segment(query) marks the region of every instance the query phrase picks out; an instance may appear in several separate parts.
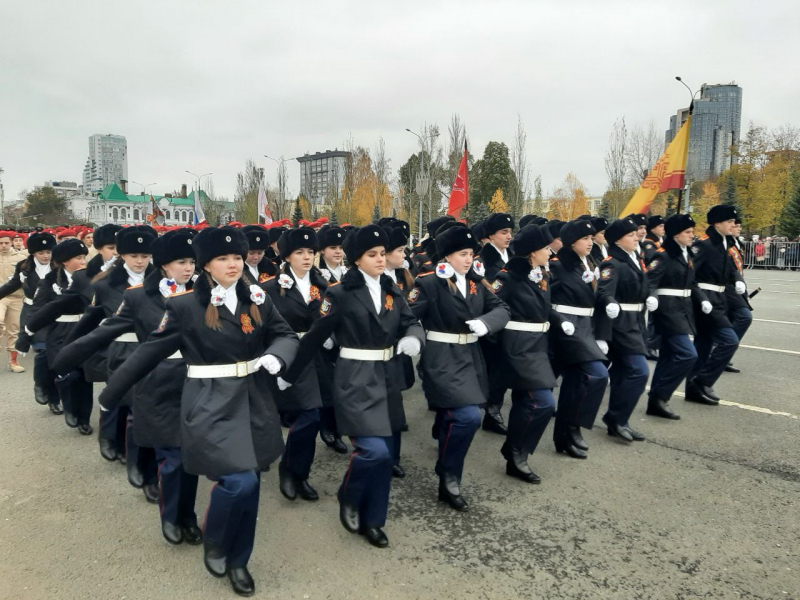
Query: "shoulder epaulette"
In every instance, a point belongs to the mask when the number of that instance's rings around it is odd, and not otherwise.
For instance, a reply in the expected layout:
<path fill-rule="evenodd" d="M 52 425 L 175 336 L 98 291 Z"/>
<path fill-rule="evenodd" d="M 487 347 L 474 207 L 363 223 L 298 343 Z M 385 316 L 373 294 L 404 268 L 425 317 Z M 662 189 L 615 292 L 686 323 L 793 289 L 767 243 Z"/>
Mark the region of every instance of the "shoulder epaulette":
<path fill-rule="evenodd" d="M 329 283 L 327 287 L 330 288 L 334 287 L 341 284 L 341 282 L 337 281 L 335 282 Z"/>
<path fill-rule="evenodd" d="M 559 261 L 559 258 L 554 256 L 555 257 L 551 257 L 549 260 L 554 262 Z"/>
<path fill-rule="evenodd" d="M 705 240 L 709 238 L 708 234 L 705 234 L 698 239 L 700 240 Z"/>
<path fill-rule="evenodd" d="M 127 288 L 128 290 L 133 289 L 139 288 L 143 287 L 143 284 L 136 284 L 138 285 L 134 285 Z"/>
<path fill-rule="evenodd" d="M 666 252 L 666 249 L 662 247 L 658 248 L 657 252 L 662 252 L 660 253 Z"/>
<path fill-rule="evenodd" d="M 613 257 L 609 255 L 610 256 L 605 257 L 602 262 L 604 262 L 609 261 L 613 259 Z"/>
<path fill-rule="evenodd" d="M 508 273 L 508 270 L 505 268 L 504 268 L 499 271 L 502 273 Z"/>
<path fill-rule="evenodd" d="M 431 275 L 435 274 L 434 273 L 433 271 L 428 271 L 430 272 L 420 273 L 417 277 L 419 278 Z"/>
<path fill-rule="evenodd" d="M 170 296 L 170 298 L 174 298 L 180 296 L 192 293 L 194 292 L 193 288 L 192 290 L 186 290 L 182 292 L 179 292 Z"/>
<path fill-rule="evenodd" d="M 430 260 L 429 260 L 425 262 L 424 261 L 423 265 L 427 265 L 432 264 Z"/>

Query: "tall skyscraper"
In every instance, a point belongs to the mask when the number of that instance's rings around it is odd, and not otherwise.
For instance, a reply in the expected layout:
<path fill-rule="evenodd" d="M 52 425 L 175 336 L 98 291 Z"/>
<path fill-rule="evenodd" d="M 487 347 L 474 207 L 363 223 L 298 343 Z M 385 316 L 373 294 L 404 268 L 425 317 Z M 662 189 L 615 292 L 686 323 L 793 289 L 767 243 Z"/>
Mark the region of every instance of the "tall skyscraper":
<path fill-rule="evenodd" d="M 687 161 L 687 177 L 693 181 L 701 181 L 715 178 L 730 167 L 736 159 L 731 154 L 731 147 L 739 144 L 741 129 L 742 88 L 733 82 L 729 84 L 701 85 L 700 98 L 695 100 Z M 668 145 L 688 116 L 688 108 L 683 108 L 670 118 L 670 127 L 666 132 L 665 141 Z"/>
<path fill-rule="evenodd" d="M 324 204 L 329 193 L 335 196 L 340 191 L 344 181 L 345 162 L 350 155 L 348 151 L 327 150 L 323 152 L 318 152 L 312 155 L 306 154 L 296 159 L 300 164 L 301 174 L 301 192 L 312 204 Z"/>
<path fill-rule="evenodd" d="M 83 184 L 85 193 L 95 195 L 102 191 L 106 185 L 128 180 L 127 143 L 125 136 L 109 134 L 96 134 L 89 137 L 89 155 L 86 161 L 83 174 Z"/>

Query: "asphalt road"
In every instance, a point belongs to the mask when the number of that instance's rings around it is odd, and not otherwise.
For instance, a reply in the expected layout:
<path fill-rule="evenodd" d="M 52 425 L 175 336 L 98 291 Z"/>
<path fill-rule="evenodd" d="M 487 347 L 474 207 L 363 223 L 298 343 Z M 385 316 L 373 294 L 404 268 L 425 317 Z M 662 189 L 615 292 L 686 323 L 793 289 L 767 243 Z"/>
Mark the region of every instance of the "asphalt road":
<path fill-rule="evenodd" d="M 403 437 L 403 464 L 409 476 L 394 483 L 387 532 L 392 546 L 376 550 L 340 527 L 335 493 L 348 459 L 321 446 L 310 479 L 322 496 L 318 503 L 288 502 L 278 493 L 276 468 L 264 476 L 256 547 L 250 565 L 261 598 L 335 599 L 370 598 L 552 598 L 575 599 L 622 598 L 687 599 L 701 598 L 800 599 L 800 429 L 798 393 L 800 366 L 800 273 L 749 271 L 749 285 L 765 288 L 754 300 L 756 320 L 745 341 L 745 345 L 791 351 L 795 354 L 743 347 L 734 359 L 742 374 L 724 374 L 715 388 L 728 404 L 713 408 L 687 403 L 677 396 L 671 403 L 684 419 L 676 423 L 647 417 L 643 405 L 638 406 L 631 424 L 649 437 L 646 443 L 624 446 L 609 438 L 601 425 L 585 435 L 591 447 L 590 460 L 579 461 L 554 453 L 549 429 L 530 463 L 545 481 L 536 487 L 505 477 L 499 436 L 479 431 L 467 460 L 463 489 L 472 511 L 459 515 L 436 501 L 435 446 L 429 435 L 431 420 L 418 385 L 405 396 L 411 431 Z M 27 374 L 0 373 L 0 542 L 0 599 L 205 599 L 234 597 L 226 580 L 214 580 L 203 568 L 201 547 L 169 546 L 161 537 L 157 509 L 126 483 L 124 467 L 100 459 L 95 436 L 84 438 L 32 400 L 31 357 L 24 358 Z M 203 480 L 198 494 L 197 514 L 205 512 L 210 485 Z"/>

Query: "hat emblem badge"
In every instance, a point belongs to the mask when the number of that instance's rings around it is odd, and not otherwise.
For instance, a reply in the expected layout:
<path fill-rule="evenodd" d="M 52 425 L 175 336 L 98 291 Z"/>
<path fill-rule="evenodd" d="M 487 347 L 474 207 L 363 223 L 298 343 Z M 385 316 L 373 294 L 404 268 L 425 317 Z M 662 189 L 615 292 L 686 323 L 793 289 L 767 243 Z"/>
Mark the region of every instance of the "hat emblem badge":
<path fill-rule="evenodd" d="M 378 231 L 374 232 L 374 235 L 377 237 L 379 237 L 379 233 L 377 232 Z"/>
<path fill-rule="evenodd" d="M 260 242 L 260 237 L 256 237 L 256 241 L 259 242 Z"/>
<path fill-rule="evenodd" d="M 226 242 L 231 242 L 231 238 L 230 236 L 226 236 Z"/>
<path fill-rule="evenodd" d="M 138 237 L 137 240 L 138 243 L 143 243 L 143 239 L 142 237 Z"/>
<path fill-rule="evenodd" d="M 468 232 L 466 237 L 470 239 L 472 238 L 472 235 L 469 233 Z"/>
<path fill-rule="evenodd" d="M 307 240 L 309 239 L 309 236 L 308 235 L 304 235 L 304 239 Z"/>
<path fill-rule="evenodd" d="M 187 239 L 187 243 L 190 245 L 192 244 L 192 240 L 191 239 Z"/>

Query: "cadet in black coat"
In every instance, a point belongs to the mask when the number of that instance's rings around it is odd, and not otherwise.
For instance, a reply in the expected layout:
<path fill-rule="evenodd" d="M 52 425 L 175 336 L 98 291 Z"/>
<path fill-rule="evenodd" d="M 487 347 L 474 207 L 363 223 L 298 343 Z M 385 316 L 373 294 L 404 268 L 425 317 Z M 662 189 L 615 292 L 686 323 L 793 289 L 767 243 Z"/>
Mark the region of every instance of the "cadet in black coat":
<path fill-rule="evenodd" d="M 34 297 L 39 284 L 47 274 L 51 273 L 51 255 L 57 241 L 52 234 L 42 233 L 33 233 L 27 241 L 28 258 L 17 263 L 14 273 L 10 279 L 0 287 L 0 300 L 22 288 L 24 295 L 19 324 L 23 338 L 25 334 L 25 326 L 31 313 Z M 49 368 L 45 344 L 45 330 L 38 332 L 30 342 L 35 352 L 33 376 L 34 384 L 34 397 L 37 403 L 48 406 L 52 413 L 58 415 L 63 414 L 57 389 L 55 385 L 56 373 Z"/>
<path fill-rule="evenodd" d="M 608 220 L 602 217 L 596 217 L 591 220 L 593 226 L 596 232 L 593 238 L 593 244 L 590 255 L 598 266 L 608 255 L 608 244 L 605 237 L 605 231 L 609 225 Z"/>
<path fill-rule="evenodd" d="M 308 481 L 315 454 L 316 438 L 319 431 L 322 402 L 318 373 L 324 370 L 322 357 L 317 353 L 305 366 L 293 386 L 284 389 L 283 379 L 278 378 L 277 384 L 271 388 L 278 410 L 292 413 L 293 418 L 286 441 L 286 447 L 279 465 L 280 491 L 288 499 L 294 501 L 298 495 L 305 500 L 316 501 L 320 497 Z M 275 307 L 299 338 L 305 335 L 319 316 L 319 309 L 328 283 L 313 265 L 314 256 L 318 246 L 317 235 L 309 226 L 283 232 L 278 242 L 279 255 L 284 263 L 277 276 L 262 285 Z"/>
<path fill-rule="evenodd" d="M 178 544 L 185 540 L 191 544 L 198 544 L 203 540 L 194 511 L 197 483 L 197 476 L 186 473 L 182 465 L 180 450 L 180 399 L 186 375 L 186 364 L 179 352 L 162 361 L 143 379 L 133 387 L 133 406 L 136 416 L 130 432 L 138 447 L 154 449 L 158 462 L 158 485 L 156 491 L 160 505 L 162 534 L 169 543 Z M 166 298 L 191 288 L 191 278 L 194 272 L 193 230 L 179 230 L 169 232 L 153 241 L 151 247 L 154 268 L 141 284 L 127 289 L 116 312 L 93 331 L 69 344 L 66 352 L 61 352 L 56 362 L 56 368 L 62 371 L 72 369 L 120 336 L 133 335 L 143 344 L 160 323 L 165 311 Z M 114 411 L 123 397 L 108 397 L 106 409 Z"/>
<path fill-rule="evenodd" d="M 608 356 L 612 360 L 609 371 L 610 387 L 609 407 L 603 418 L 610 435 L 627 442 L 644 440 L 645 436 L 630 427 L 629 420 L 638 401 L 645 389 L 649 375 L 645 345 L 646 329 L 644 325 L 643 313 L 645 309 L 654 310 L 658 308 L 657 298 L 651 294 L 644 261 L 636 251 L 638 240 L 637 226 L 630 218 L 622 218 L 613 222 L 606 230 L 606 238 L 609 244 L 609 256 L 600 265 L 598 293 L 606 303 L 606 311 L 613 306 L 612 314 L 617 313 L 616 319 L 603 312 L 599 313 L 597 319 L 596 338 L 606 342 L 609 348 Z"/>
<path fill-rule="evenodd" d="M 87 277 L 91 280 L 103 271 L 113 266 L 118 255 L 116 249 L 116 233 L 123 229 L 120 225 L 109 223 L 97 228 L 93 233 L 93 246 L 97 250 L 97 254 L 87 263 Z"/>
<path fill-rule="evenodd" d="M 437 410 L 439 453 L 435 472 L 439 477 L 439 498 L 457 510 L 466 510 L 469 506 L 459 490 L 465 458 L 480 421 L 480 406 L 487 402 L 489 391 L 488 374 L 478 338 L 501 331 L 509 319 L 508 307 L 490 291 L 473 268 L 473 254 L 479 246 L 470 228 L 454 227 L 436 236 L 436 253 L 441 259 L 434 273 L 419 276 L 408 297 L 413 314 L 422 322 L 428 343 L 423 351 L 421 361 L 423 390 L 429 405 Z"/>
<path fill-rule="evenodd" d="M 393 434 L 404 426 L 400 385 L 392 359 L 395 353 L 416 355 L 424 341 L 424 333 L 399 290 L 383 272 L 385 267 L 385 248 L 389 242 L 384 231 L 374 224 L 350 230 L 345 239 L 344 249 L 351 267 L 340 283 L 329 285 L 320 310 L 321 315 L 301 341 L 297 357 L 284 377 L 290 383 L 297 381 L 306 364 L 311 361 L 325 341 L 333 336 L 340 347 L 334 382 L 334 403 L 339 432 L 350 437 L 355 448 L 338 493 L 341 523 L 349 532 L 363 534 L 371 544 L 380 547 L 388 546 L 388 539 L 382 529 L 385 523 L 392 477 L 393 451 Z"/>
<path fill-rule="evenodd" d="M 554 440 L 557 451 L 566 453 L 575 458 L 587 458 L 588 447 L 580 432 L 581 427 L 592 429 L 608 380 L 608 374 L 605 364 L 608 348 L 605 342 L 595 338 L 595 310 L 606 310 L 606 302 L 601 300 L 596 291 L 600 270 L 589 255 L 595 230 L 590 222 L 583 220 L 573 220 L 562 226 L 560 234 L 563 245 L 549 264 L 552 277 L 551 296 L 553 307 L 575 326 L 574 336 L 555 331 L 556 370 L 562 377 L 554 435 Z"/>
<path fill-rule="evenodd" d="M 681 419 L 667 406 L 671 396 L 687 376 L 697 358 L 697 353 L 689 336 L 697 333 L 693 306 L 699 306 L 705 313 L 713 310 L 703 290 L 699 289 L 696 282 L 692 247 L 695 222 L 689 214 L 671 216 L 665 223 L 665 239 L 650 263 L 648 275 L 651 294 L 655 293 L 659 301 L 658 309 L 651 314 L 656 332 L 661 340 L 658 362 L 654 371 L 649 394 L 647 414 L 673 420 Z"/>
<path fill-rule="evenodd" d="M 737 293 L 736 284 L 728 283 L 726 287 L 726 295 L 728 303 L 728 317 L 734 331 L 739 339 L 740 344 L 753 321 L 752 309 L 747 293 Z M 741 232 L 741 219 L 737 216 L 732 233 L 727 239 L 728 250 L 740 276 L 744 282 L 744 263 L 742 257 L 742 251 L 739 241 L 739 236 Z M 739 373 L 741 371 L 730 363 L 723 369 L 727 372 Z"/>
<path fill-rule="evenodd" d="M 494 284 L 497 296 L 508 305 L 511 318 L 500 335 L 499 343 L 502 353 L 498 372 L 512 390 L 512 407 L 509 414 L 507 439 L 501 450 L 506 462 L 506 474 L 530 483 L 540 483 L 540 478 L 530 468 L 526 460 L 535 450 L 554 411 L 555 405 L 552 389 L 557 384 L 549 358 L 549 329 L 558 326 L 567 336 L 574 332 L 574 326 L 552 309 L 550 299 L 549 275 L 545 270 L 550 254 L 548 246 L 553 239 L 547 227 L 529 224 L 515 235 L 511 246 L 514 256 L 506 264 Z"/>
<path fill-rule="evenodd" d="M 246 566 L 253 548 L 260 486 L 259 473 L 283 452 L 283 443 L 278 416 L 261 367 L 276 375 L 293 360 L 297 349 L 297 336 L 285 322 L 262 289 L 242 273 L 248 246 L 245 235 L 237 229 L 208 227 L 197 234 L 193 243 L 201 273 L 192 291 L 169 298 L 159 327 L 112 376 L 100 397 L 101 403 L 114 398 L 155 369 L 160 362 L 179 350 L 189 366 L 181 402 L 181 435 L 183 464 L 186 472 L 207 476 L 216 482 L 211 495 L 204 528 L 204 561 L 208 571 L 219 578 L 227 574 L 235 592 L 248 595 L 254 593 L 255 586 Z"/>
<path fill-rule="evenodd" d="M 263 283 L 274 277 L 277 273 L 277 268 L 274 262 L 270 258 L 265 255 L 267 250 L 270 249 L 270 235 L 269 230 L 265 229 L 259 225 L 249 225 L 242 228 L 248 240 L 248 254 L 245 260 L 245 268 L 250 279 L 259 283 Z"/>
<path fill-rule="evenodd" d="M 93 297 L 93 290 L 85 272 L 85 258 L 88 250 L 82 241 L 70 238 L 56 245 L 52 254 L 52 259 L 57 268 L 46 275 L 40 282 L 35 295 L 30 317 L 26 324 L 26 333 L 35 337 L 36 332 L 46 329 L 45 344 L 49 368 L 54 369 L 54 364 L 59 352 L 64 346 L 68 337 Z M 56 383 L 62 402 L 66 424 L 70 427 L 77 428 L 82 435 L 91 435 L 93 430 L 89 423 L 92 410 L 92 384 L 86 380 L 82 369 L 77 368 L 58 377 Z"/>
<path fill-rule="evenodd" d="M 705 292 L 713 310 L 708 314 L 700 314 L 697 319 L 698 331 L 694 341 L 698 357 L 687 379 L 686 390 L 686 400 L 709 405 L 717 405 L 720 397 L 713 391 L 713 386 L 738 348 L 739 339 L 728 317 L 728 301 L 725 288 L 730 284 L 737 293 L 745 294 L 746 286 L 728 250 L 727 238 L 734 227 L 737 214 L 734 206 L 718 205 L 711 208 L 707 215 L 708 227 L 704 236 L 696 241 L 693 246 L 697 285 Z"/>

